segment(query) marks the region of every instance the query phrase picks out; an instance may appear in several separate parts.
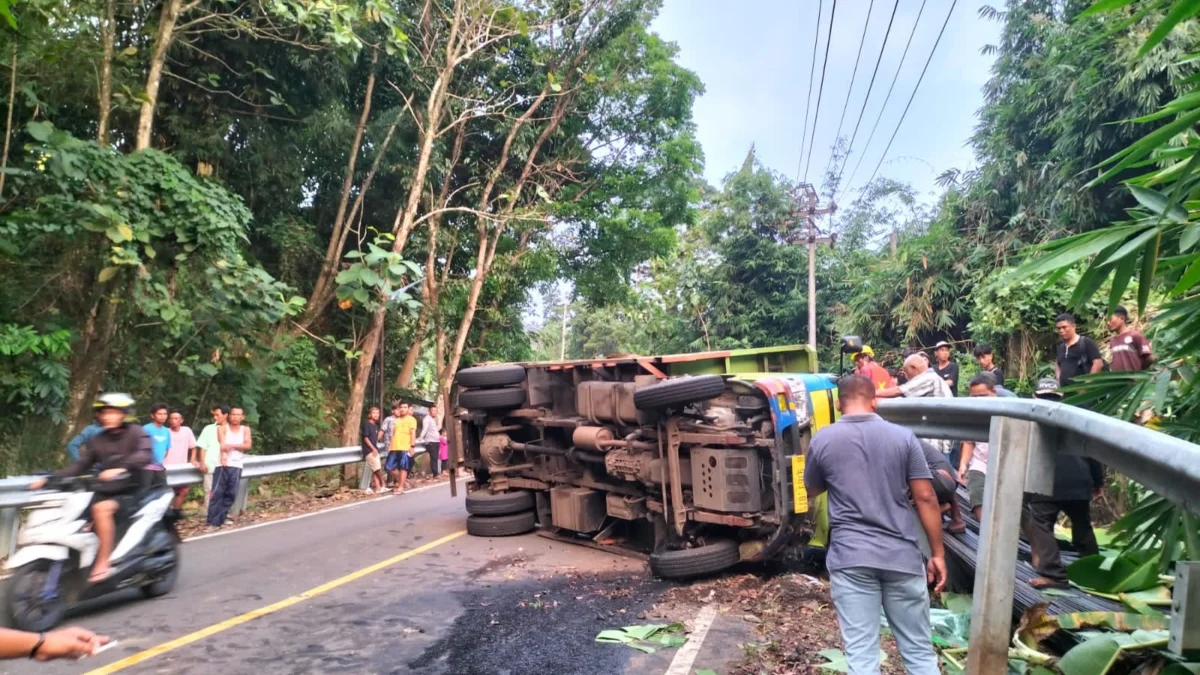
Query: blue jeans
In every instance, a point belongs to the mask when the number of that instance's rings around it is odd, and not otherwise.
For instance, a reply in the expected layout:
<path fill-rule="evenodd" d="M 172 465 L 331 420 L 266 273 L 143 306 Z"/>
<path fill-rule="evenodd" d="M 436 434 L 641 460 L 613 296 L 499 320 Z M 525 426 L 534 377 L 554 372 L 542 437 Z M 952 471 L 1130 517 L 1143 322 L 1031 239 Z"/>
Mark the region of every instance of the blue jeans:
<path fill-rule="evenodd" d="M 880 671 L 880 609 L 885 614 L 909 675 L 939 675 L 938 661 L 932 646 L 929 613 L 929 598 L 925 576 L 861 567 L 830 571 L 831 593 L 838 619 L 851 675 L 878 675 Z"/>

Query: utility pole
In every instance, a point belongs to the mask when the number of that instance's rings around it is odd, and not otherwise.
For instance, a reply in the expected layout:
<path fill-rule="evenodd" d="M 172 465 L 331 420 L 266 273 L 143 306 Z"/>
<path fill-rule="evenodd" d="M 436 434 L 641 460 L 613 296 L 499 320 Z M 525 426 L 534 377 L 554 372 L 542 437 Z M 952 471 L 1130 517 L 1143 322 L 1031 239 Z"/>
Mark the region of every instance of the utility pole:
<path fill-rule="evenodd" d="M 818 205 L 819 201 L 817 193 L 813 185 L 809 183 L 803 183 L 797 186 L 793 194 L 795 204 L 791 228 L 785 234 L 785 238 L 792 244 L 806 243 L 808 251 L 808 345 L 816 350 L 816 296 L 815 255 L 816 245 L 820 243 L 828 243 L 833 246 L 836 239 L 836 234 L 823 234 L 817 226 L 816 216 L 835 213 L 838 207 L 831 201 L 823 207 Z"/>

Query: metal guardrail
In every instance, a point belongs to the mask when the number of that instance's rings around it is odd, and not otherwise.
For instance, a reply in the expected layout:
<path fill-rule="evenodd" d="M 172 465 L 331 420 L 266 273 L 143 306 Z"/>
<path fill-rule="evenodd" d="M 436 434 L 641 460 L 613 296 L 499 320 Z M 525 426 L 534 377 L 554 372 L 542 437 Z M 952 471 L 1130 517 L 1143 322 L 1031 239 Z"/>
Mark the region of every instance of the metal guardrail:
<path fill-rule="evenodd" d="M 1057 452 L 1093 458 L 1141 483 L 1167 499 L 1200 514 L 1200 446 L 1142 427 L 1073 406 L 1050 401 L 991 397 L 987 398 L 923 398 L 879 401 L 878 412 L 883 418 L 911 429 L 920 437 L 989 442 L 990 447 L 975 582 L 967 672 L 983 675 L 1006 673 L 1012 626 L 1013 596 L 1022 504 L 1025 492 L 1051 494 Z M 1169 649 L 1178 654 L 1200 650 L 1200 562 L 1177 562 L 1170 631 Z"/>
<path fill-rule="evenodd" d="M 244 509 L 248 496 L 250 479 L 317 468 L 325 468 L 363 461 L 360 446 L 348 446 L 285 454 L 246 456 L 238 493 L 231 514 L 239 513 Z M 60 493 L 49 491 L 32 492 L 27 488 L 38 476 L 20 476 L 0 479 L 0 555 L 11 555 L 16 539 L 20 508 L 26 506 L 59 498 Z M 199 470 L 189 464 L 166 466 L 168 484 L 172 487 L 202 483 L 203 475 Z"/>

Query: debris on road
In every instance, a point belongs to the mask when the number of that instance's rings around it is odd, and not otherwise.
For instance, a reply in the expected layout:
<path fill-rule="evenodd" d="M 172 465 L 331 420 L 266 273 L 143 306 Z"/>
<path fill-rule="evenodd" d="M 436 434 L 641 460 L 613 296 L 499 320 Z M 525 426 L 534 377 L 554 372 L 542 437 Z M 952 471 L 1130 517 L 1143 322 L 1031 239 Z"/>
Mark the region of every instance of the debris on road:
<path fill-rule="evenodd" d="M 595 639 L 596 642 L 622 644 L 647 653 L 655 653 L 657 649 L 654 645 L 669 648 L 677 648 L 686 643 L 687 638 L 682 635 L 684 628 L 683 623 L 653 624 L 628 626 L 618 629 L 601 630 Z"/>

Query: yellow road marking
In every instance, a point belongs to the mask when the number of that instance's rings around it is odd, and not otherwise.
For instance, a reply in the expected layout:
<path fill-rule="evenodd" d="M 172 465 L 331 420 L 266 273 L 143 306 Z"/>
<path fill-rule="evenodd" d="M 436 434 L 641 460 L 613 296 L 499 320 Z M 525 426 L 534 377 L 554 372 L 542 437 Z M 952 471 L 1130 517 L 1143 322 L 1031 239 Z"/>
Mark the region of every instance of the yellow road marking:
<path fill-rule="evenodd" d="M 253 610 L 137 653 L 108 665 L 90 671 L 84 675 L 108 675 L 201 640 L 229 629 L 297 604 L 421 554 L 464 535 L 466 531 L 458 531 L 393 557 L 321 585 L 302 593 L 261 608 Z"/>

